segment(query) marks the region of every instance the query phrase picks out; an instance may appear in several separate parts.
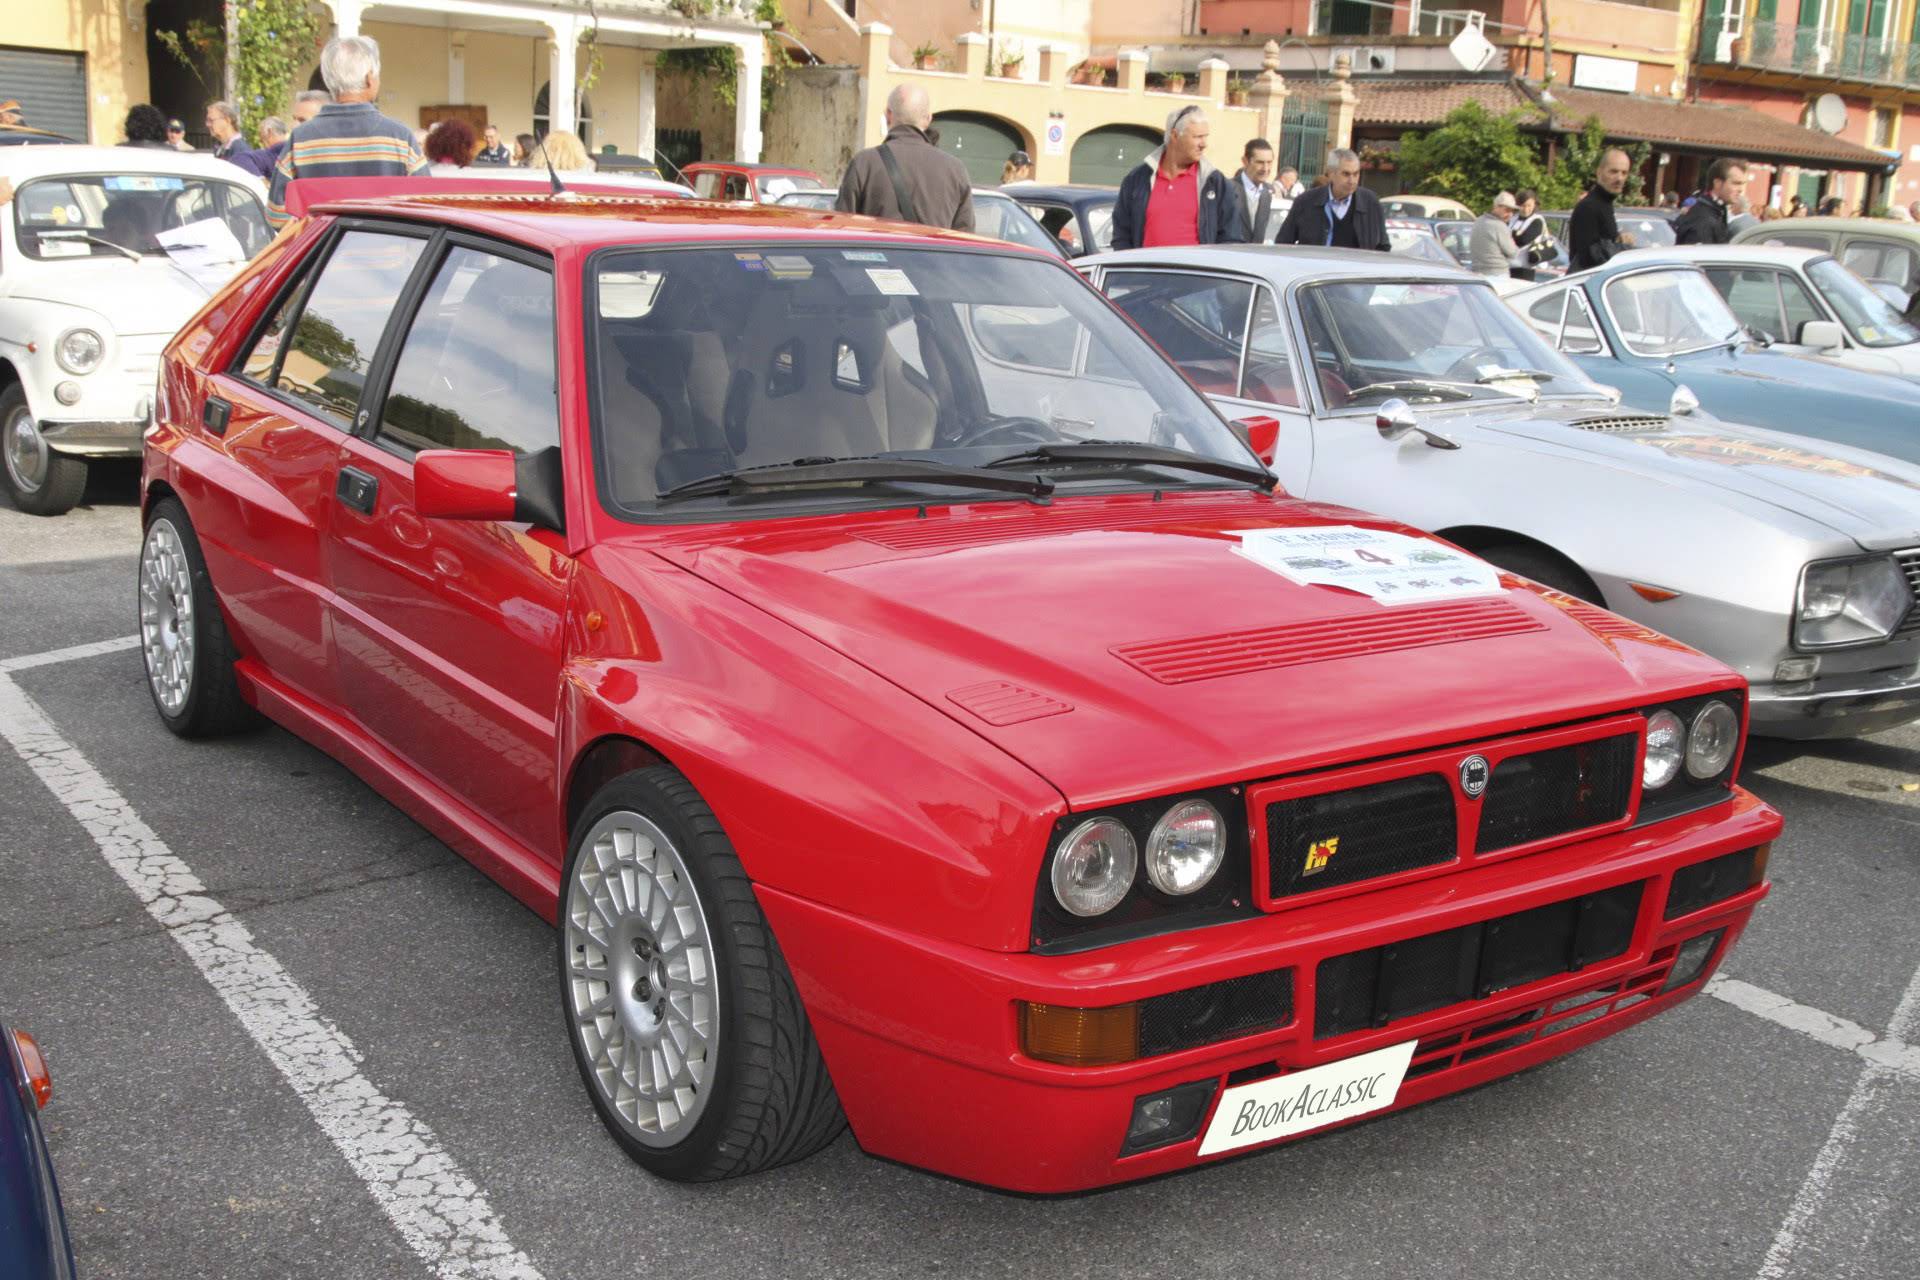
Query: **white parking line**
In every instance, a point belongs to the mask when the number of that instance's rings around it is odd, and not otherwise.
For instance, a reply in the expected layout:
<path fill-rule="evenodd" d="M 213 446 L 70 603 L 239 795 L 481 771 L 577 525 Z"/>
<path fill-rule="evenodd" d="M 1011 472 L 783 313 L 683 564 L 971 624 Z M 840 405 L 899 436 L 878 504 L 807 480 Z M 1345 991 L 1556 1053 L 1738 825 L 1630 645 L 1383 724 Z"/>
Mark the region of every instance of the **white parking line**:
<path fill-rule="evenodd" d="M 1881 1037 L 1855 1023 L 1793 1001 L 1768 990 L 1721 974 L 1714 975 L 1703 989 L 1703 993 L 1828 1046 L 1859 1055 L 1868 1062 L 1920 1080 L 1920 1048 L 1890 1033 Z"/>
<path fill-rule="evenodd" d="M 513 1245 L 479 1189 L 443 1150 L 429 1127 L 382 1093 L 357 1069 L 362 1056 L 345 1034 L 319 1013 L 310 996 L 221 904 L 206 894 L 203 884 L 78 750 L 63 739 L 42 710 L 4 673 L 127 648 L 135 641 L 126 639 L 12 660 L 0 671 L 0 733 L 93 839 L 109 864 L 201 972 L 315 1117 L 409 1246 L 443 1280 L 543 1280 L 535 1265 Z"/>
<path fill-rule="evenodd" d="M 0 660 L 0 675 L 47 665 L 51 665 L 121 651 L 139 645 L 139 635 L 131 635 L 110 640 L 73 646 L 31 655 Z"/>

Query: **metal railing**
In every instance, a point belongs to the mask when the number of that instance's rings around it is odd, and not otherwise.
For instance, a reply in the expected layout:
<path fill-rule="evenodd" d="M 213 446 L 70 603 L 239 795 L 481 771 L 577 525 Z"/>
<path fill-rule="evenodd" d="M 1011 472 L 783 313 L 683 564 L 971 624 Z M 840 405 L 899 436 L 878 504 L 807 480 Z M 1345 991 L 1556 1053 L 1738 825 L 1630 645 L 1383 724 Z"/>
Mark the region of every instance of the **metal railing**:
<path fill-rule="evenodd" d="M 1418 36 L 1453 36 L 1466 26 L 1484 30 L 1487 15 L 1483 10 L 1457 7 L 1433 9 L 1425 7 L 1420 0 L 1413 0 L 1410 12 L 1410 34 Z"/>
<path fill-rule="evenodd" d="M 1920 87 L 1920 45 L 1870 36 L 1807 28 L 1784 22 L 1749 22 L 1744 33 L 1733 33 L 1733 39 L 1724 41 L 1710 20 L 1710 37 L 1701 43 L 1702 60 L 1843 80 L 1902 87 Z"/>

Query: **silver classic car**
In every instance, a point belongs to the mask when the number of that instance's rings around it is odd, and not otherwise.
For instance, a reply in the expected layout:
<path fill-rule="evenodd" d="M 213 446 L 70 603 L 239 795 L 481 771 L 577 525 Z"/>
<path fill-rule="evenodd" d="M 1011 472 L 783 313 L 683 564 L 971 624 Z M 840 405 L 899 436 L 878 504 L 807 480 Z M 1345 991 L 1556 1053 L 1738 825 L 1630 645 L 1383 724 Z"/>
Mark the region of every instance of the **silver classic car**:
<path fill-rule="evenodd" d="M 1629 412 L 1544 342 L 1479 278 L 1460 271 L 1362 252 L 1325 249 L 1215 246 L 1103 254 L 1076 262 L 1232 420 L 1269 417 L 1281 423 L 1271 465 L 1291 493 L 1381 512 L 1433 531 L 1509 570 L 1699 648 L 1737 667 L 1751 681 L 1753 732 L 1795 738 L 1846 736 L 1889 728 L 1920 716 L 1920 467 L 1873 454 L 1693 415 Z"/>

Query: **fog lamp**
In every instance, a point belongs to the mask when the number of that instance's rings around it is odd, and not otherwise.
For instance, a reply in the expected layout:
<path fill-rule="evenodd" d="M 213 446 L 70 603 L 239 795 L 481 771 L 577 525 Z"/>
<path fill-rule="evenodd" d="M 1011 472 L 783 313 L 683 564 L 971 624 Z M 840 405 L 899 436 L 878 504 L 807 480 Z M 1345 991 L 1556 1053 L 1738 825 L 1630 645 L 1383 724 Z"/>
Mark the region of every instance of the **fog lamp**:
<path fill-rule="evenodd" d="M 1072 1066 L 1093 1066 L 1129 1061 L 1138 1056 L 1139 1005 L 1134 1003 L 1102 1008 L 1082 1008 L 1021 1002 L 1022 1051 L 1030 1058 Z"/>
<path fill-rule="evenodd" d="M 1689 984 L 1699 978 L 1716 950 L 1725 930 L 1720 929 L 1691 938 L 1681 945 L 1668 977 L 1662 988 L 1663 994 Z"/>
<path fill-rule="evenodd" d="M 1777 664 L 1772 679 L 1775 684 L 1795 684 L 1813 680 L 1818 672 L 1820 661 L 1818 656 L 1788 658 Z"/>
<path fill-rule="evenodd" d="M 77 383 L 69 380 L 58 383 L 55 388 L 55 397 L 61 404 L 70 406 L 74 404 L 81 398 L 83 388 Z"/>
<path fill-rule="evenodd" d="M 1203 1080 L 1137 1098 L 1121 1155 L 1130 1155 L 1190 1139 L 1198 1130 L 1215 1091 L 1216 1081 Z"/>

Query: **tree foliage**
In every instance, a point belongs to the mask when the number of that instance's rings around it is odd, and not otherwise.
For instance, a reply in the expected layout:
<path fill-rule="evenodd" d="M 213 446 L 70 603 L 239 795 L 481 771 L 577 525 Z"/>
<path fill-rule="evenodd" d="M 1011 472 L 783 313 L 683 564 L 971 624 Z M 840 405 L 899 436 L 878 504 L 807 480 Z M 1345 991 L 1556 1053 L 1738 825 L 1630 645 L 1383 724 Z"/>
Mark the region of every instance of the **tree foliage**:
<path fill-rule="evenodd" d="M 296 81 L 323 42 L 323 30 L 305 0 L 227 0 L 233 8 L 234 30 L 232 105 L 239 116 L 244 135 L 257 138 L 258 123 L 268 116 L 288 113 Z"/>
<path fill-rule="evenodd" d="M 1651 144 L 1644 142 L 1625 144 L 1608 140 L 1604 124 L 1598 117 L 1588 117 L 1578 133 L 1567 135 L 1552 174 L 1544 177 L 1539 190 L 1543 208 L 1565 209 L 1577 202 L 1592 183 L 1601 158 L 1605 152 L 1618 147 L 1628 153 L 1631 163 L 1628 182 L 1619 199 L 1622 204 L 1633 205 L 1645 202 L 1645 191 L 1640 168 L 1651 155 Z"/>
<path fill-rule="evenodd" d="M 223 69 L 225 58 L 225 32 L 223 27 L 201 18 L 195 18 L 188 21 L 181 31 L 155 29 L 154 38 L 197 79 L 207 92 L 216 96 L 223 92 Z"/>
<path fill-rule="evenodd" d="M 659 55 L 657 65 L 661 70 L 678 71 L 709 82 L 717 100 L 730 109 L 737 104 L 738 53 L 733 45 L 695 47 L 667 50 Z M 772 95 L 791 60 L 784 46 L 774 41 L 767 41 L 767 55 L 762 77 L 762 114 L 770 108 Z M 750 13 L 754 21 L 777 27 L 785 21 L 780 0 L 750 0 Z M 672 7 L 690 17 L 702 15 L 692 11 L 716 4 L 716 0 L 669 0 Z"/>
<path fill-rule="evenodd" d="M 1496 192 L 1540 184 L 1541 171 L 1536 143 L 1521 133 L 1522 116 L 1518 111 L 1496 116 L 1479 103 L 1469 101 L 1455 108 L 1438 128 L 1422 133 L 1410 132 L 1403 135 L 1397 162 L 1406 191 L 1448 196 L 1474 209 L 1487 209 Z"/>

